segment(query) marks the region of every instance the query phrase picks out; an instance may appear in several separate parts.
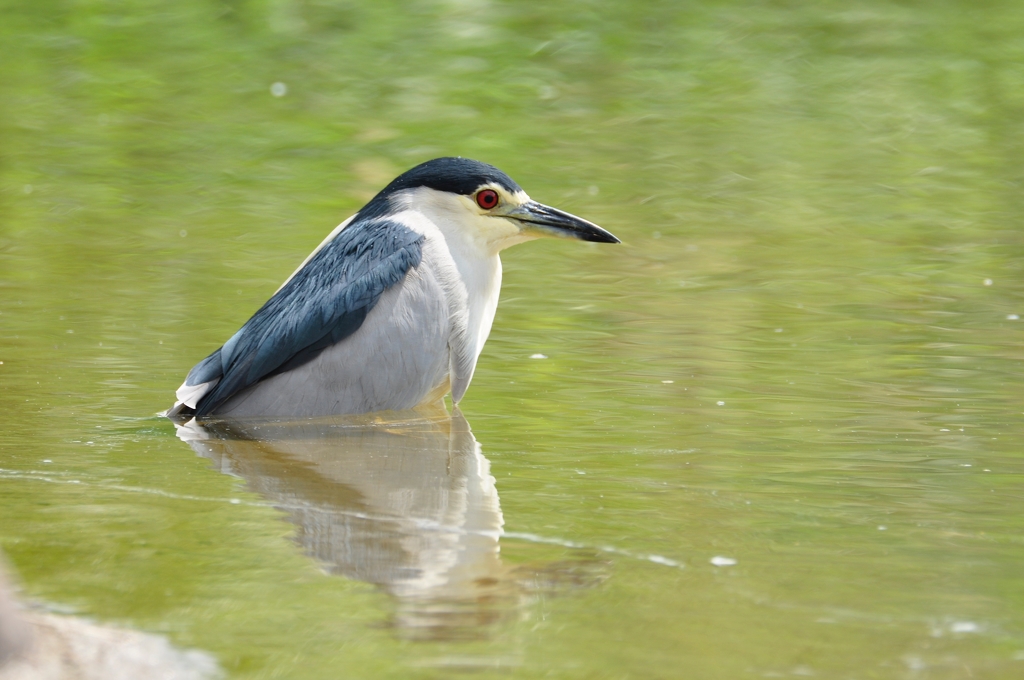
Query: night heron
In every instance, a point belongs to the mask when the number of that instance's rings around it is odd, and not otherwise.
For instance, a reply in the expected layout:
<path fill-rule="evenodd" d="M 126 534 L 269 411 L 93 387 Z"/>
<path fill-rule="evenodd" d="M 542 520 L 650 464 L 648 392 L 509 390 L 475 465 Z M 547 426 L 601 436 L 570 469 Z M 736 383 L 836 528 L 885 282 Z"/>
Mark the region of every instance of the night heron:
<path fill-rule="evenodd" d="M 546 235 L 608 243 L 620 242 L 611 233 L 585 220 L 534 201 L 507 175 L 489 164 L 451 156 L 428 161 L 400 175 L 352 217 L 333 230 L 265 304 L 226 343 L 195 366 L 176 393 L 177 400 L 167 416 L 302 417 L 407 409 L 440 400 L 448 392 L 458 404 L 469 386 L 479 354 L 490 331 L 499 296 L 502 270 L 498 252 L 507 247 Z"/>

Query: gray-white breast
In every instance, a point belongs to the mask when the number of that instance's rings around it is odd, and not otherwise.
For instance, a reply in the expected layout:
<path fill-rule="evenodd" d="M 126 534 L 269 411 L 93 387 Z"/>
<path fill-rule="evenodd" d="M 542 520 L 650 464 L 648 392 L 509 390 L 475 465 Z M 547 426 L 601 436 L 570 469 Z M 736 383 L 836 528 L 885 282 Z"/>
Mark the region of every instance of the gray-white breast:
<path fill-rule="evenodd" d="M 493 166 L 464 158 L 439 158 L 422 164 L 399 176 L 356 214 L 333 231 L 278 290 L 223 346 L 195 365 L 180 388 L 168 416 L 299 417 L 407 409 L 439 400 L 450 391 L 455 404 L 464 396 L 492 323 L 501 286 L 500 250 L 541 236 L 557 236 L 617 244 L 618 238 L 590 222 L 531 200 L 511 178 Z"/>

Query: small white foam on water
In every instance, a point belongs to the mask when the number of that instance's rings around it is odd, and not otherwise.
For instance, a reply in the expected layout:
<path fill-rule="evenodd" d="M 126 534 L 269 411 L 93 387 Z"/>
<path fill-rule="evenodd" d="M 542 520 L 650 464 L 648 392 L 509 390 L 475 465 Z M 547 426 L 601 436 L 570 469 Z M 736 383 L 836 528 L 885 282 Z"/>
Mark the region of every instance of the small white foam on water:
<path fill-rule="evenodd" d="M 572 548 L 585 548 L 586 545 L 564 539 L 549 537 L 545 537 L 531 533 L 517 532 L 505 532 L 504 536 L 508 538 L 524 540 L 530 542 L 555 545 Z"/>
<path fill-rule="evenodd" d="M 504 532 L 503 539 L 516 539 L 536 543 L 555 545 L 577 549 L 586 548 L 595 549 L 599 551 L 623 556 L 665 566 L 681 569 L 685 568 L 685 564 L 679 561 L 661 555 L 636 553 L 612 546 L 589 546 L 573 541 L 558 538 L 541 536 L 536 534 L 521 532 Z"/>
<path fill-rule="evenodd" d="M 906 656 L 903 660 L 909 670 L 914 671 L 920 671 L 926 669 L 926 663 L 918 657 L 912 656 Z"/>
<path fill-rule="evenodd" d="M 956 621 L 949 621 L 943 624 L 931 624 L 931 637 L 942 637 L 945 633 L 958 634 L 977 634 L 983 632 L 983 626 L 977 622 L 965 620 L 960 620 Z"/>
<path fill-rule="evenodd" d="M 147 494 L 180 500 L 220 503 L 224 502 L 242 504 L 252 507 L 279 507 L 287 509 L 289 507 L 279 503 L 244 501 L 240 499 L 229 499 L 213 497 L 204 497 L 170 492 L 159 489 L 127 486 L 116 484 L 98 483 L 94 481 L 84 481 L 76 479 L 57 478 L 64 473 L 44 473 L 36 471 L 30 471 L 24 472 L 0 468 L 0 479 L 14 479 L 49 483 L 72 484 L 82 484 L 89 487 L 135 493 Z"/>

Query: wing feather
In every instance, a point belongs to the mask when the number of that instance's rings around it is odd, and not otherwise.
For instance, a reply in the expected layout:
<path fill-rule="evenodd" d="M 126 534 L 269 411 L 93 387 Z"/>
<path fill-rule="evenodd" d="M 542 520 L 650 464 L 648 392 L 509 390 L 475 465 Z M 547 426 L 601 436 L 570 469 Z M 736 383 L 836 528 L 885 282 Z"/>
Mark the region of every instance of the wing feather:
<path fill-rule="evenodd" d="M 410 269 L 419 265 L 422 255 L 423 236 L 399 223 L 384 219 L 360 220 L 357 215 L 335 238 L 321 247 L 224 345 L 193 368 L 182 388 L 215 381 L 194 407 L 196 416 L 208 415 L 233 395 L 267 377 L 298 367 L 314 358 L 327 347 L 343 340 L 357 330 L 385 291 L 401 281 Z"/>

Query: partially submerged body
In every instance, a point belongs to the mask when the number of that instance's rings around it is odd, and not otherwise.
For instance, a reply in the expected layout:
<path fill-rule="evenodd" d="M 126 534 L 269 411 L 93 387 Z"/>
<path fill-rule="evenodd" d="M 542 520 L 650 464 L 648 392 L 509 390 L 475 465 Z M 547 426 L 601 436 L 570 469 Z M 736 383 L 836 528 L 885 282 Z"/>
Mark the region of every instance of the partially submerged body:
<path fill-rule="evenodd" d="M 586 221 L 533 202 L 510 178 L 491 166 L 463 159 L 439 159 L 420 165 L 396 179 L 358 213 L 334 230 L 273 296 L 230 340 L 191 370 L 167 416 L 302 417 L 402 410 L 440 401 L 448 391 L 456 404 L 467 390 L 494 317 L 501 285 L 500 250 L 547 233 L 595 241 L 618 242 L 613 235 Z"/>

